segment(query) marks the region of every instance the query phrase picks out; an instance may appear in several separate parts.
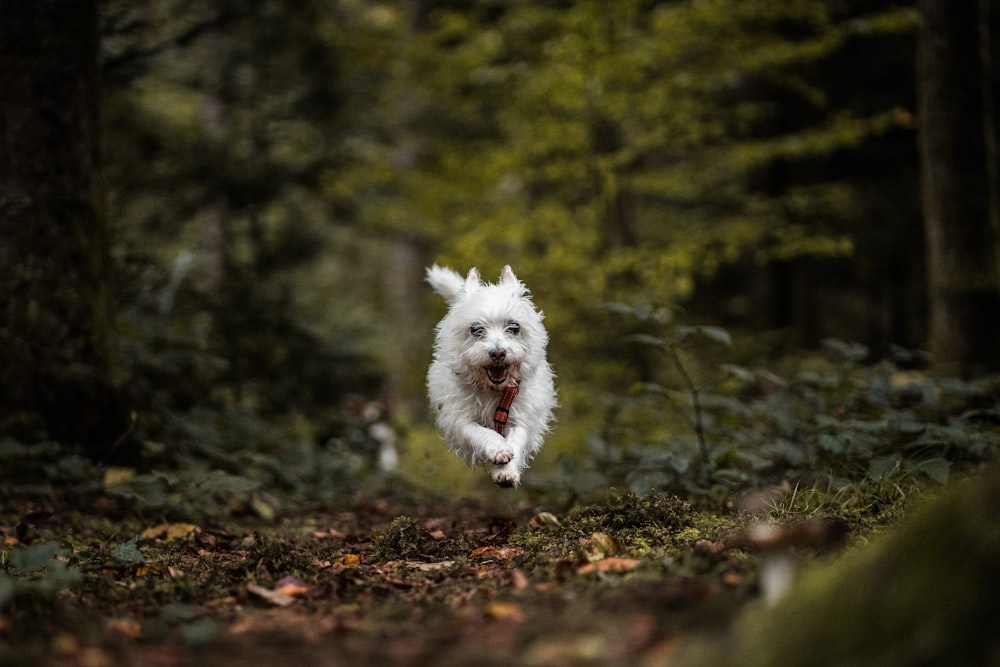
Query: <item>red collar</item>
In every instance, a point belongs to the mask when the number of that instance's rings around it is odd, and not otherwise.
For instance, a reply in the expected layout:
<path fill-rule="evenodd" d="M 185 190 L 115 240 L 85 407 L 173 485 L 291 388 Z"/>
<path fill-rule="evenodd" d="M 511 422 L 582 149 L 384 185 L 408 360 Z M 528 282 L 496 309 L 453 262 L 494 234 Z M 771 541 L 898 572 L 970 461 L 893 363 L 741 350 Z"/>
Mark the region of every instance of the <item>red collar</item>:
<path fill-rule="evenodd" d="M 510 408 L 519 390 L 517 383 L 506 388 L 503 393 L 494 414 L 494 428 L 499 434 L 503 435 L 508 420 Z"/>

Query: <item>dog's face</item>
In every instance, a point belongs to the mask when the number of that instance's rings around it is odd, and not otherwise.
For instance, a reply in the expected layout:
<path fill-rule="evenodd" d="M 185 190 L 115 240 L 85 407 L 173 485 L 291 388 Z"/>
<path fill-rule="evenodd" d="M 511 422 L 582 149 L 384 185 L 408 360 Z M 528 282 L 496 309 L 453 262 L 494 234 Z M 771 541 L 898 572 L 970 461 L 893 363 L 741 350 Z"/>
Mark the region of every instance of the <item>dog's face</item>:
<path fill-rule="evenodd" d="M 518 384 L 545 360 L 547 335 L 543 326 L 541 313 L 537 312 L 527 295 L 527 290 L 510 271 L 505 271 L 498 285 L 482 284 L 477 273 L 471 271 L 461 294 L 439 326 L 438 343 L 440 351 L 450 350 L 455 354 L 450 364 L 454 373 L 470 384 L 484 388 L 499 391 Z"/>

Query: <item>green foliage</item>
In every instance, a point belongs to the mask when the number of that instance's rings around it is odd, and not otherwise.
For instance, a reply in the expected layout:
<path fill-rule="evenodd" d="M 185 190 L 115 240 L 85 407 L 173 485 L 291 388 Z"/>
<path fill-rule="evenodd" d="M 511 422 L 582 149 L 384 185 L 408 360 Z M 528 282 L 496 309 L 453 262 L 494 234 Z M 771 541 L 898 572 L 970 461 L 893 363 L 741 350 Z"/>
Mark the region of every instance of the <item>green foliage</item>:
<path fill-rule="evenodd" d="M 390 110 L 381 135 L 364 135 L 355 168 L 334 179 L 337 193 L 359 202 L 355 211 L 366 226 L 392 234 L 417 235 L 437 259 L 462 267 L 477 265 L 488 276 L 508 262 L 514 264 L 546 312 L 556 366 L 564 383 L 563 402 L 577 420 L 599 408 L 589 387 L 632 383 L 631 366 L 615 356 L 613 341 L 603 335 L 601 304 L 610 301 L 677 303 L 693 297 L 698 283 L 737 263 L 752 275 L 772 261 L 852 256 L 867 227 L 889 223 L 871 219 L 874 203 L 886 197 L 888 172 L 858 179 L 859 165 L 913 149 L 909 45 L 916 22 L 914 10 L 888 5 L 781 3 L 772 7 L 731 1 L 659 3 L 578 1 L 557 5 L 468 1 L 430 9 L 413 29 L 394 34 L 399 49 L 384 89 Z M 879 60 L 897 75 L 892 86 L 871 76 L 854 54 L 883 48 L 891 53 Z M 898 224 L 912 224 L 901 209 Z"/>
<path fill-rule="evenodd" d="M 82 578 L 81 572 L 70 564 L 71 550 L 56 542 L 42 542 L 25 547 L 16 547 L 3 553 L 4 558 L 0 572 L 0 610 L 18 603 L 43 603 L 52 599 L 60 592 L 80 582 Z"/>
<path fill-rule="evenodd" d="M 136 421 L 134 430 L 108 450 L 108 456 L 150 473 L 133 481 L 132 499 L 145 507 L 160 507 L 184 489 L 218 488 L 217 500 L 224 504 L 234 491 L 218 476 L 199 481 L 207 474 L 304 489 L 333 488 L 360 465 L 371 468 L 379 446 L 366 432 L 375 418 L 358 413 L 382 391 L 384 375 L 367 340 L 372 320 L 358 293 L 342 287 L 360 264 L 357 236 L 345 237 L 339 222 L 348 203 L 323 196 L 319 183 L 341 169 L 346 119 L 360 118 L 367 74 L 378 69 L 377 47 L 365 46 L 363 35 L 384 30 L 374 13 L 358 16 L 337 3 L 263 7 L 252 1 L 223 6 L 176 0 L 170 2 L 104 3 L 105 135 L 110 216 L 116 227 L 115 252 L 120 264 L 118 358 L 120 362 L 118 384 L 127 386 Z M 163 471 L 195 469 L 181 482 Z"/>
<path fill-rule="evenodd" d="M 720 348 L 732 355 L 734 343 L 729 333 L 717 327 L 676 326 L 664 309 L 641 307 L 630 310 L 618 303 L 612 310 L 629 316 L 627 342 L 640 350 L 652 348 L 663 354 L 659 366 L 627 394 L 609 403 L 604 424 L 591 438 L 587 457 L 565 457 L 562 473 L 582 485 L 617 484 L 639 491 L 660 487 L 713 503 L 730 503 L 744 490 L 772 485 L 785 489 L 772 500 L 772 509 L 786 513 L 876 513 L 898 501 L 906 501 L 926 484 L 946 484 L 954 471 L 995 456 L 1000 440 L 995 400 L 999 380 L 991 377 L 973 381 L 934 377 L 909 368 L 918 355 L 898 349 L 894 359 L 870 365 L 866 347 L 834 340 L 826 341 L 823 355 L 806 355 L 782 362 L 791 370 L 786 373 L 717 361 Z M 668 418 L 670 408 L 682 419 Z"/>
<path fill-rule="evenodd" d="M 842 443 L 839 434 L 784 435 L 770 443 L 737 422 L 757 417 L 786 426 L 795 410 L 765 412 L 758 402 L 781 381 L 774 403 L 802 401 L 796 379 L 735 363 L 712 367 L 700 358 L 702 346 L 734 345 L 723 327 L 677 325 L 673 308 L 647 305 L 649 322 L 622 325 L 619 303 L 676 304 L 695 297 L 699 285 L 735 265 L 756 274 L 770 263 L 820 257 L 847 257 L 865 247 L 864 235 L 911 227 L 903 195 L 914 123 L 908 111 L 914 10 L 887 3 L 638 2 L 503 3 L 469 0 L 415 10 L 408 3 L 331 0 L 289 6 L 244 1 L 222 5 L 175 1 L 105 4 L 106 136 L 111 215 L 119 232 L 116 253 L 123 269 L 121 373 L 135 397 L 138 419 L 133 437 L 119 448 L 146 476 L 133 483 L 132 501 L 159 508 L 213 472 L 308 493 L 347 486 L 370 471 L 379 446 L 367 432 L 373 420 L 347 408 L 356 393 L 370 400 L 387 386 L 399 394 L 404 418 L 420 424 L 426 356 L 411 351 L 429 343 L 434 313 L 422 313 L 419 270 L 426 258 L 493 273 L 510 261 L 546 312 L 563 408 L 550 447 L 571 455 L 585 445 L 601 464 L 564 463 L 583 490 L 629 472 L 632 489 L 666 484 L 702 493 L 708 486 L 751 483 L 768 458 L 802 469 L 842 450 L 860 458 L 863 445 Z M 941 463 L 899 464 L 900 472 L 944 479 Z M 160 474 L 191 466 L 185 482 Z M 401 248 L 412 255 L 412 264 L 397 262 Z M 657 316 L 669 327 L 649 331 Z M 882 67 L 867 67 L 874 52 Z"/>

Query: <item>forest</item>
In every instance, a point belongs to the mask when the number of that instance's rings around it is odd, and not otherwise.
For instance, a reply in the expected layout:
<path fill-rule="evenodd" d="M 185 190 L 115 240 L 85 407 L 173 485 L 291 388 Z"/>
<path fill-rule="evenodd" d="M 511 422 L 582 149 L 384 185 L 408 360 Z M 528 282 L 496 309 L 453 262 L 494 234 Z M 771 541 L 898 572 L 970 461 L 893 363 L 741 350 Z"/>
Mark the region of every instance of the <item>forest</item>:
<path fill-rule="evenodd" d="M 0 667 L 237 664 L 553 665 L 998 664 L 1000 524 L 1000 123 L 1000 13 L 990 3 L 940 0 L 507 0 L 0 0 Z M 486 469 L 461 462 L 441 438 L 425 385 L 438 323 L 448 308 L 424 278 L 433 263 L 494 282 L 510 264 L 543 314 L 559 403 L 551 430 L 518 489 L 497 488 Z"/>

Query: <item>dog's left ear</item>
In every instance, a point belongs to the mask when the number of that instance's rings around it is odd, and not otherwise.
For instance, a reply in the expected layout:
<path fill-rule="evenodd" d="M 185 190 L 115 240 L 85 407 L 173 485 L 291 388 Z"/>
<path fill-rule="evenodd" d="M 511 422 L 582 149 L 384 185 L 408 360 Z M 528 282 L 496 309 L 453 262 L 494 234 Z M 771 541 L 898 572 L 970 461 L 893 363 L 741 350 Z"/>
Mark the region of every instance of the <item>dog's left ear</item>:
<path fill-rule="evenodd" d="M 519 296 L 523 296 L 527 291 L 523 283 L 520 282 L 514 273 L 510 265 L 506 265 L 501 274 L 500 281 L 500 285 L 508 288 L 514 291 Z"/>
<path fill-rule="evenodd" d="M 468 273 L 464 287 L 464 292 L 465 296 L 469 296 L 478 289 L 482 284 L 479 272 L 474 266 Z"/>

